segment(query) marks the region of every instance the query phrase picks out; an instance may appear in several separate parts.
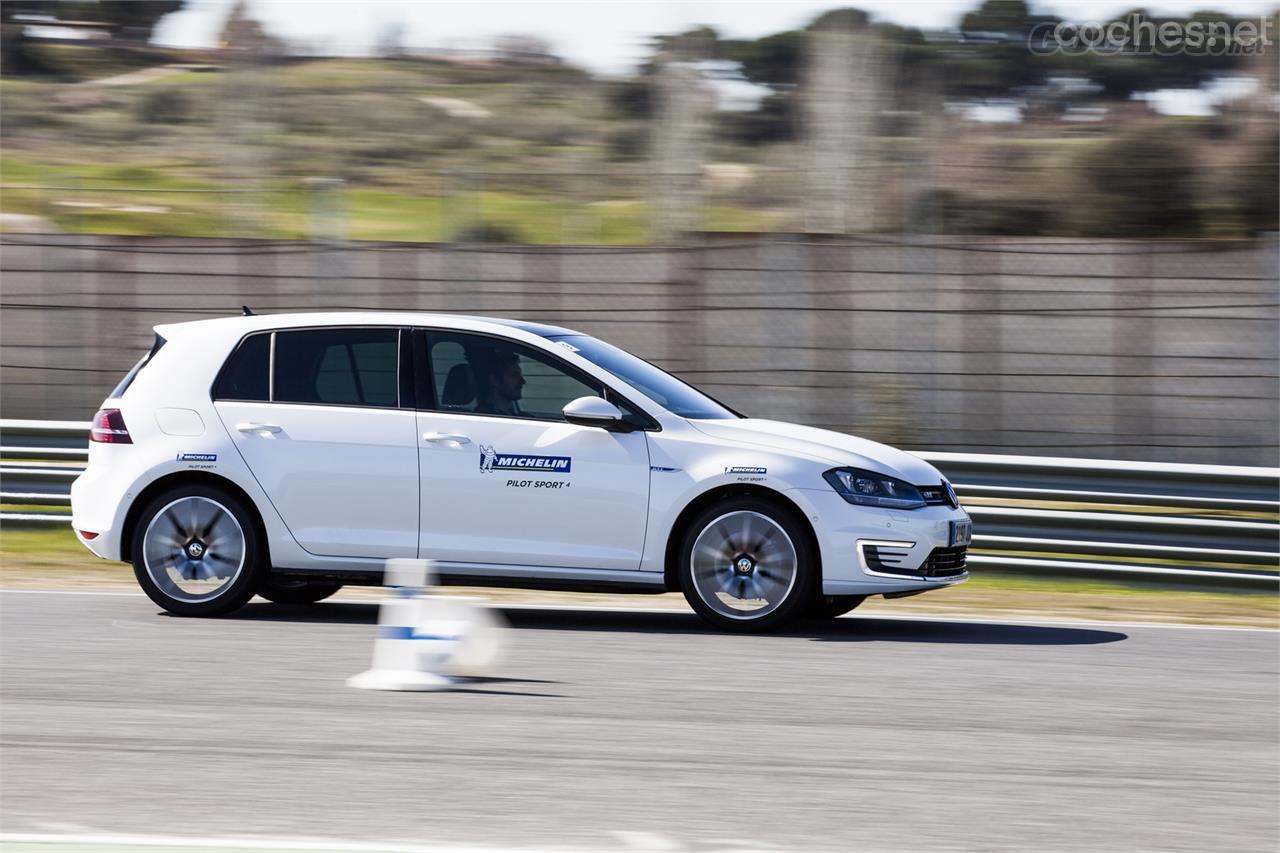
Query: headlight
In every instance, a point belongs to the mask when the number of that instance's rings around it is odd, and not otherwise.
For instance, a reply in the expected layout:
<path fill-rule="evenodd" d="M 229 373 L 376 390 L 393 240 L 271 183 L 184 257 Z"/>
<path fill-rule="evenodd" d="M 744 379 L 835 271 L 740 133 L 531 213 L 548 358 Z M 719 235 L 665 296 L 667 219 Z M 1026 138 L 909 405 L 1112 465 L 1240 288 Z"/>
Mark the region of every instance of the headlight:
<path fill-rule="evenodd" d="M 925 501 L 916 487 L 898 479 L 862 470 L 847 468 L 837 468 L 826 472 L 822 475 L 846 501 L 853 504 L 901 509 L 912 509 L 926 506 Z"/>

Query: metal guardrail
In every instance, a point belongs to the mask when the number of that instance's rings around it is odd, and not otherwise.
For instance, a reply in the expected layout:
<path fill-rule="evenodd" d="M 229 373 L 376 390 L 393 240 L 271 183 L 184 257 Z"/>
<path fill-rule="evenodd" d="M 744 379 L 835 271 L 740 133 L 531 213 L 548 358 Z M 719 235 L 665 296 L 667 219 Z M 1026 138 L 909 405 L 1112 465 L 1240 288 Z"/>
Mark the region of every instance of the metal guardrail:
<path fill-rule="evenodd" d="M 974 567 L 1058 576 L 1071 575 L 1147 582 L 1280 589 L 1280 469 L 1040 457 L 928 452 L 917 454 L 938 466 L 952 481 L 967 511 L 974 517 L 975 536 L 968 562 Z M 88 422 L 0 420 L 0 520 L 13 524 L 69 524 L 69 487 L 87 459 Z"/>

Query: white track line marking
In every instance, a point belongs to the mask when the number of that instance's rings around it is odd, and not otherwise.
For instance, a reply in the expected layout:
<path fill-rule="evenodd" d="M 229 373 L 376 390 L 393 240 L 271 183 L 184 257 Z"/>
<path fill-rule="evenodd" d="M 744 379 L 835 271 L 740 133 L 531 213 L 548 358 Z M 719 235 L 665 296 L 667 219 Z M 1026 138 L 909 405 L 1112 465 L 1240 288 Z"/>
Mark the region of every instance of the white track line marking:
<path fill-rule="evenodd" d="M 944 622 L 987 625 L 1050 626 L 1083 626 L 1105 628 L 1146 628 L 1190 630 L 1280 633 L 1278 628 L 1145 622 L 1056 619 L 1037 620 L 985 618 L 945 615 L 860 613 L 839 618 L 857 620 Z M 546 604 L 489 602 L 489 606 L 502 610 L 550 610 L 557 611 L 637 613 L 655 615 L 672 614 L 692 616 L 692 610 L 680 608 L 647 608 L 605 605 Z M 0 589 L 0 593 L 21 594 L 99 596 L 144 598 L 141 592 L 74 590 Z M 380 599 L 357 599 L 333 598 L 330 603 L 378 606 Z"/>
<path fill-rule="evenodd" d="M 582 853 L 589 850 L 604 850 L 600 847 L 518 847 L 421 845 L 393 843 L 361 842 L 299 837 L 270 838 L 216 837 L 191 837 L 158 835 L 72 834 L 0 833 L 0 844 L 55 844 L 130 847 L 176 847 L 180 848 L 303 851 L 325 851 L 329 853 Z"/>

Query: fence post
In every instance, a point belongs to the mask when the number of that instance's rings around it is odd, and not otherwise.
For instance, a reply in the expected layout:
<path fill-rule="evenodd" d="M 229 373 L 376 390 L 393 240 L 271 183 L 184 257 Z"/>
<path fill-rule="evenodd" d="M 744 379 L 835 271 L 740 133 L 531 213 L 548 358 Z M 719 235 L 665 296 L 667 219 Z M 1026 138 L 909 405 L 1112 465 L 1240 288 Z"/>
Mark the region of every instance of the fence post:
<path fill-rule="evenodd" d="M 1262 246 L 1261 256 L 1263 267 L 1261 277 L 1266 284 L 1267 301 L 1280 305 L 1280 231 L 1273 231 L 1259 235 Z M 1280 448 L 1277 444 L 1276 422 L 1263 419 L 1257 457 L 1265 460 L 1265 464 L 1271 466 L 1280 465 Z M 1272 334 L 1262 336 L 1269 342 L 1266 354 L 1274 372 L 1280 373 L 1280 323 L 1272 325 Z M 1273 374 L 1270 389 L 1271 398 L 1270 413 L 1274 415 L 1280 402 L 1280 387 Z"/>
<path fill-rule="evenodd" d="M 965 433 L 963 440 L 965 446 L 982 448 L 988 452 L 1008 452 L 1004 433 L 1005 419 L 1003 352 L 1005 346 L 1002 327 L 1001 256 L 985 252 L 978 238 L 968 238 L 963 244 L 964 265 L 968 274 L 963 280 L 965 289 L 963 331 L 964 371 L 968 386 L 965 390 L 966 403 L 962 419 Z"/>
<path fill-rule="evenodd" d="M 1113 373 L 1112 386 L 1115 429 L 1112 436 L 1111 455 L 1115 458 L 1153 459 L 1155 377 L 1153 304 L 1152 255 L 1154 248 L 1149 242 L 1144 244 L 1124 243 L 1120 251 L 1129 252 L 1129 263 L 1111 265 L 1130 272 L 1113 283 Z"/>
<path fill-rule="evenodd" d="M 347 215 L 344 196 L 345 182 L 339 178 L 312 177 L 305 180 L 310 192 L 310 237 L 314 251 L 316 288 L 314 298 L 318 308 L 330 307 L 333 301 L 333 291 L 336 283 L 345 278 L 349 271 L 344 249 L 347 236 Z"/>

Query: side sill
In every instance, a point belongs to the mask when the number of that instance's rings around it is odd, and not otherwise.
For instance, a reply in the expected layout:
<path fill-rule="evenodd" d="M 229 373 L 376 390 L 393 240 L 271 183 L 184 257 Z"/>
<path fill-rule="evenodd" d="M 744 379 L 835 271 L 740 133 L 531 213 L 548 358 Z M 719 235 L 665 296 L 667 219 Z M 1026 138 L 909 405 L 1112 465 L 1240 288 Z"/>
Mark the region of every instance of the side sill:
<path fill-rule="evenodd" d="M 578 569 L 552 567 L 440 563 L 438 581 L 441 585 L 480 586 L 569 591 L 656 594 L 666 592 L 663 575 L 649 572 Z M 382 584 L 382 566 L 371 562 L 368 567 L 273 568 L 273 574 L 297 578 L 338 581 L 345 584 L 378 586 Z"/>

